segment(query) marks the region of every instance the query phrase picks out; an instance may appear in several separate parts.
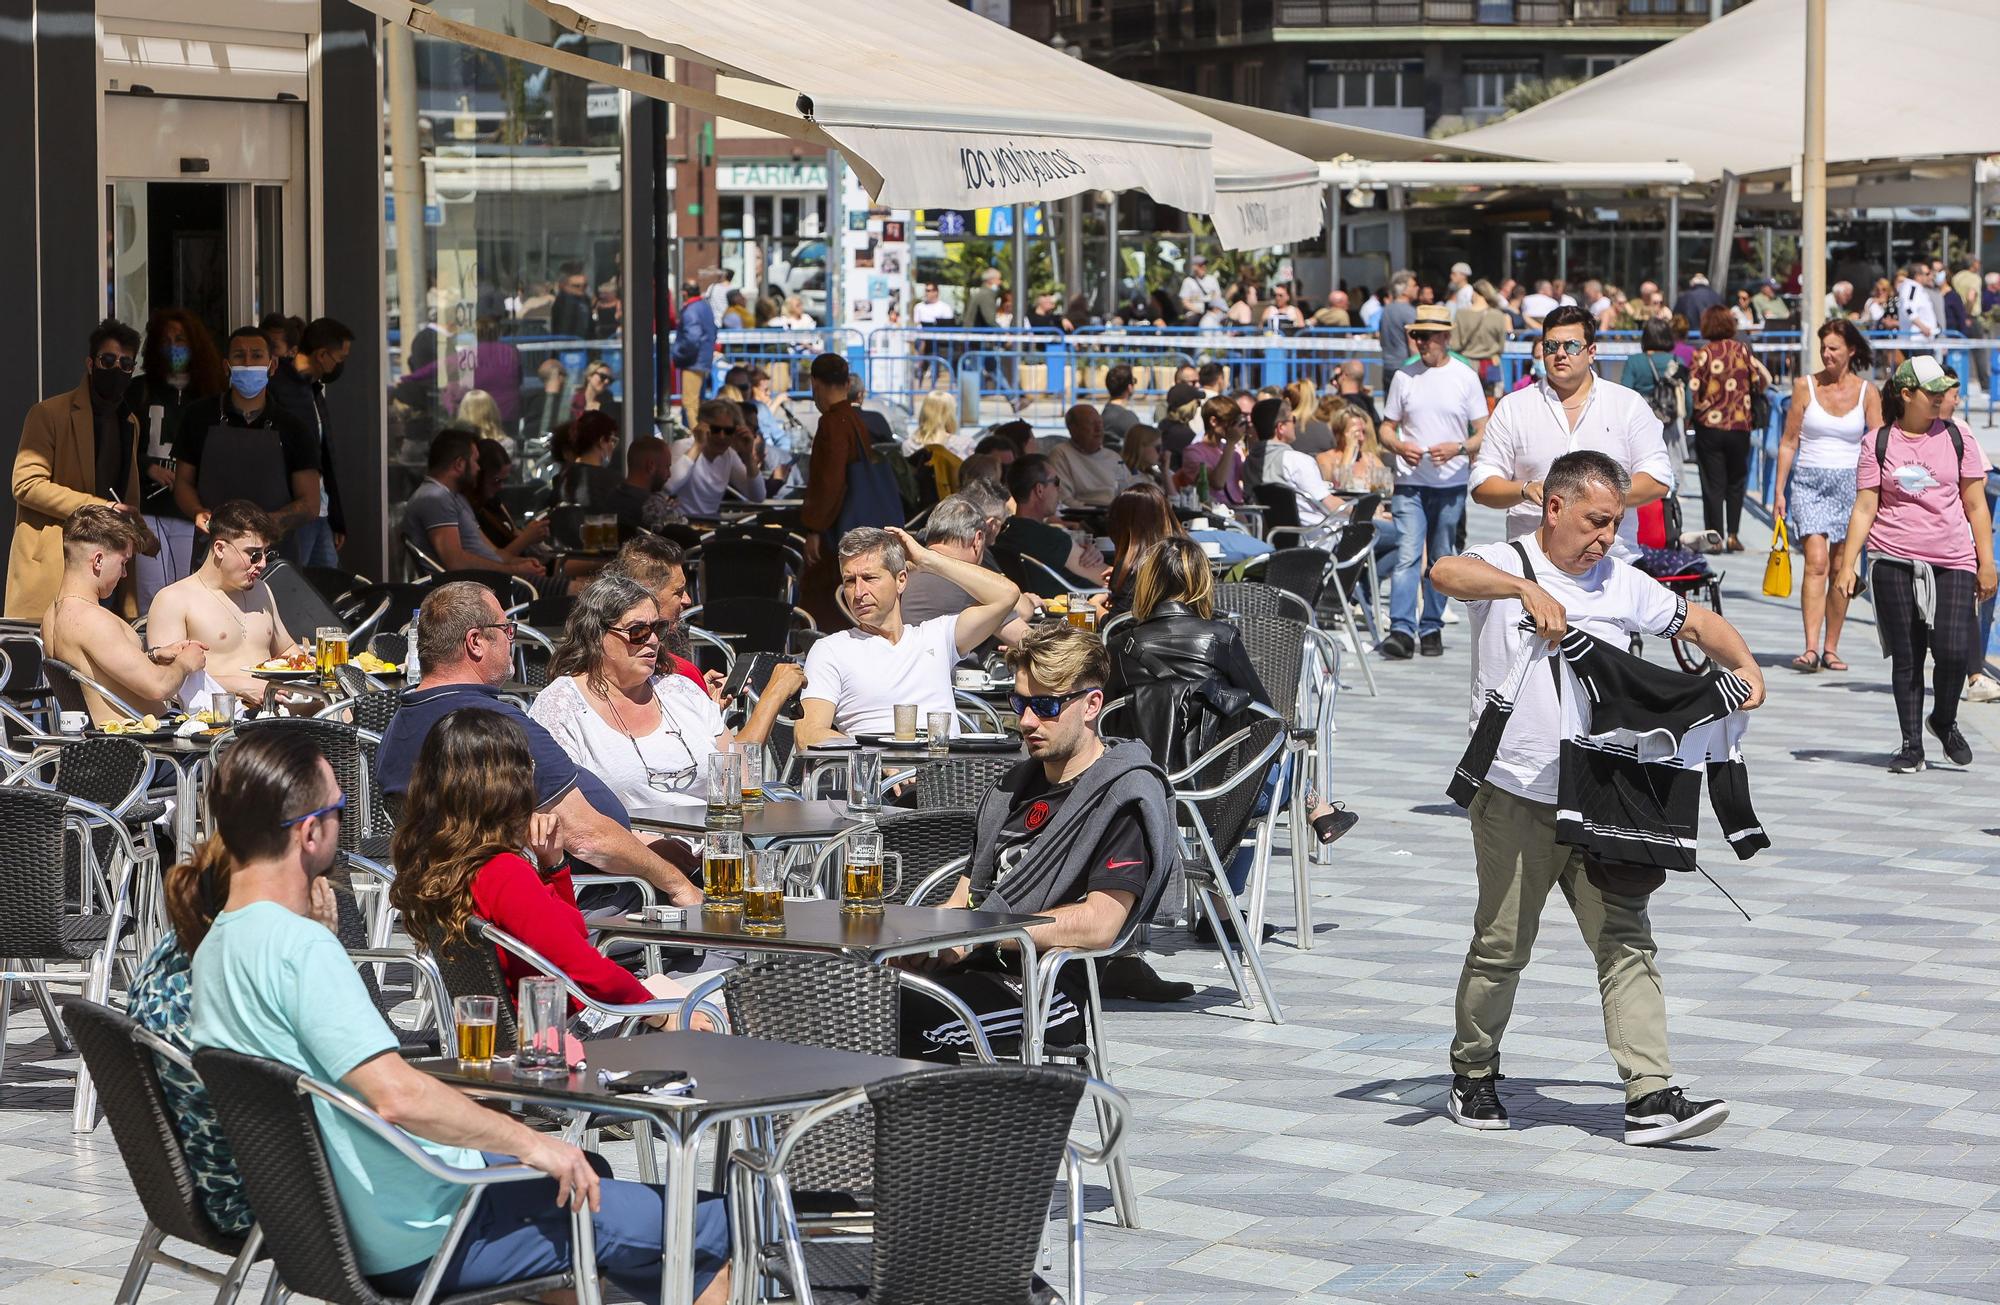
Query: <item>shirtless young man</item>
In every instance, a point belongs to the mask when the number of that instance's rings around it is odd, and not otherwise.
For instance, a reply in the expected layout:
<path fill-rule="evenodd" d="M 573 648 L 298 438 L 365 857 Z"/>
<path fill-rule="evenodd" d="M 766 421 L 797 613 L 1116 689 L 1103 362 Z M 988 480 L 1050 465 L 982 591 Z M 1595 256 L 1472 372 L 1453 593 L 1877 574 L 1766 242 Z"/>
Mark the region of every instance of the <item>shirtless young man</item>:
<path fill-rule="evenodd" d="M 209 648 L 206 671 L 214 686 L 237 695 L 240 701 L 256 703 L 264 697 L 265 683 L 250 673 L 263 661 L 295 651 L 299 643 L 285 627 L 275 601 L 261 578 L 274 556 L 274 545 L 280 531 L 270 516 L 246 500 L 232 500 L 213 510 L 208 525 L 208 553 L 195 573 L 159 591 L 149 612 L 149 637 L 161 646 L 185 639 L 198 640 Z M 204 707 L 206 702 L 188 702 L 189 709 Z"/>
<path fill-rule="evenodd" d="M 42 616 L 41 631 L 46 652 L 107 687 L 140 712 L 164 714 L 186 678 L 206 665 L 206 645 L 186 639 L 147 651 L 135 630 L 116 614 L 100 604 L 115 591 L 143 537 L 136 519 L 110 504 L 90 503 L 76 510 L 63 524 L 65 569 L 58 595 Z M 82 686 L 85 702 L 96 724 L 124 719 L 121 712 L 107 704 L 89 686 Z"/>

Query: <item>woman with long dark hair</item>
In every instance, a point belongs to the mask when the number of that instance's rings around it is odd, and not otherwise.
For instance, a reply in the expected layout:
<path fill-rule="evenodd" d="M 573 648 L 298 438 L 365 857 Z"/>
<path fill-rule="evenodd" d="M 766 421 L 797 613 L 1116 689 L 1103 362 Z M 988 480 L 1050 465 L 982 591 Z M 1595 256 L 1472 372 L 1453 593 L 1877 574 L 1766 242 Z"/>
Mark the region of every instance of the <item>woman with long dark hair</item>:
<path fill-rule="evenodd" d="M 1170 537 L 1185 537 L 1186 532 L 1172 508 L 1165 492 L 1157 484 L 1142 482 L 1124 488 L 1113 501 L 1107 514 L 1106 531 L 1114 546 L 1113 566 L 1109 582 L 1111 615 L 1132 609 L 1139 560 L 1153 544 Z"/>
<path fill-rule="evenodd" d="M 1803 548 L 1805 564 L 1800 590 L 1806 650 L 1790 664 L 1802 672 L 1849 670 L 1837 652 L 1848 600 L 1828 585 L 1832 560 L 1844 540 L 1856 497 L 1856 474 L 1867 436 L 1883 427 L 1882 396 L 1862 375 L 1873 363 L 1870 346 L 1851 321 L 1838 317 L 1818 329 L 1823 366 L 1815 375 L 1796 379 L 1777 460 L 1774 516 L 1785 520 L 1792 540 Z"/>
<path fill-rule="evenodd" d="M 592 946 L 580 911 L 555 816 L 537 811 L 533 761 L 525 732 L 518 723 L 491 710 L 464 708 L 445 715 L 424 738 L 391 847 L 397 873 L 390 895 L 411 934 L 432 950 L 472 940 L 470 920 L 478 916 L 529 945 L 594 999 L 609 1004 L 631 1005 L 685 994 L 685 987 L 660 975 L 642 981 Z M 495 949 L 510 998 L 521 980 L 539 972 L 507 951 Z M 656 1027 L 671 1027 L 670 1016 L 652 1017 Z"/>
<path fill-rule="evenodd" d="M 1969 765 L 1972 754 L 1955 722 L 1960 696 L 1977 661 L 1977 606 L 1996 592 L 1992 523 L 1984 492 L 1986 461 L 1977 444 L 1942 417 L 1943 397 L 1959 384 L 1931 355 L 1917 355 L 1900 364 L 1880 400 L 1885 427 L 1864 437 L 1857 470 L 1857 493 L 1835 582 L 1840 597 L 1851 600 L 1859 579 L 1859 560 L 1864 546 L 1872 552 L 1871 583 L 1881 643 L 1892 664 L 1892 682 L 1902 742 L 1888 769 L 1898 773 L 1920 772 L 1925 766 L 1923 731 L 1927 726 L 1954 765 Z M 1923 669 L 1927 653 L 1933 663 L 1933 705 L 1925 717 Z"/>
<path fill-rule="evenodd" d="M 162 895 L 172 929 L 145 960 L 128 993 L 128 1011 L 135 1021 L 184 1053 L 192 1054 L 190 962 L 228 900 L 230 871 L 245 860 L 281 855 L 297 816 L 315 806 L 329 773 L 313 741 L 299 733 L 267 728 L 247 734 L 224 753 L 206 790 L 212 833 L 188 860 L 167 871 Z M 231 1150 L 221 1132 L 204 1086 L 192 1073 L 161 1057 L 156 1061 L 163 1092 L 205 1213 L 221 1232 L 240 1236 L 254 1223 Z M 313 917 L 337 933 L 337 907 L 329 879 L 312 881 Z"/>
<path fill-rule="evenodd" d="M 189 574 L 195 529 L 174 500 L 174 446 L 185 411 L 196 402 L 220 395 L 228 383 L 228 371 L 206 326 L 188 310 L 170 307 L 156 310 L 148 321 L 140 351 L 141 371 L 128 390 L 126 404 L 139 425 L 138 459 L 142 474 L 140 511 L 162 546 L 155 557 L 136 556 L 133 569 L 139 611 L 147 611 L 156 592 Z"/>

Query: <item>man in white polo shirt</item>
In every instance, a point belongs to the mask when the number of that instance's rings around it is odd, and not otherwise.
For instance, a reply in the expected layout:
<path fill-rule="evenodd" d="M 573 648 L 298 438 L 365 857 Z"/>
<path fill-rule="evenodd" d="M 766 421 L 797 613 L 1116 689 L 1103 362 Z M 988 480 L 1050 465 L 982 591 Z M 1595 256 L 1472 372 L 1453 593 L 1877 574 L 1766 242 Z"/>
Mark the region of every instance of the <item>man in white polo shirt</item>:
<path fill-rule="evenodd" d="M 1379 440 L 1395 459 L 1396 484 L 1390 508 L 1398 529 L 1398 547 L 1390 581 L 1390 633 L 1379 649 L 1386 658 L 1407 659 L 1419 650 L 1426 656 L 1442 655 L 1442 619 L 1446 597 L 1430 585 L 1424 554 L 1428 546 L 1429 565 L 1456 552 L 1458 527 L 1464 518 L 1469 457 L 1478 451 L 1487 417 L 1486 398 L 1475 369 L 1449 356 L 1450 313 L 1443 305 L 1425 305 L 1406 330 L 1420 357 L 1393 374 L 1384 405 Z M 1417 598 L 1419 581 L 1424 595 L 1420 621 Z"/>
<path fill-rule="evenodd" d="M 1282 399 L 1267 398 L 1258 401 L 1252 409 L 1252 426 L 1265 445 L 1264 484 L 1285 484 L 1294 491 L 1300 525 L 1309 530 L 1319 526 L 1330 516 L 1344 511 L 1346 506 L 1323 476 L 1315 459 L 1293 447 L 1297 432 L 1291 410 Z"/>
<path fill-rule="evenodd" d="M 822 638 L 807 652 L 802 712 L 795 731 L 797 746 L 806 747 L 843 735 L 892 732 L 894 706 L 914 703 L 920 715 L 953 709 L 952 672 L 958 658 L 995 634 L 1014 614 L 1021 591 L 998 572 L 927 549 L 901 529 L 863 527 L 844 534 L 838 549 L 840 584 L 857 626 Z M 912 571 L 935 574 L 966 591 L 973 603 L 964 610 L 908 626 L 902 619 L 901 598 Z"/>
<path fill-rule="evenodd" d="M 1665 497 L 1672 489 L 1674 470 L 1658 418 L 1640 393 L 1594 374 L 1596 321 L 1582 308 L 1567 306 L 1554 310 L 1545 321 L 1543 337 L 1544 379 L 1502 397 L 1493 412 L 1470 472 L 1471 498 L 1483 506 L 1507 510 L 1506 534 L 1509 541 L 1534 532 L 1542 521 L 1543 477 L 1556 459 L 1570 451 L 1591 450 L 1609 455 L 1632 479 L 1613 555 L 1628 562 L 1637 552 L 1637 507 Z"/>

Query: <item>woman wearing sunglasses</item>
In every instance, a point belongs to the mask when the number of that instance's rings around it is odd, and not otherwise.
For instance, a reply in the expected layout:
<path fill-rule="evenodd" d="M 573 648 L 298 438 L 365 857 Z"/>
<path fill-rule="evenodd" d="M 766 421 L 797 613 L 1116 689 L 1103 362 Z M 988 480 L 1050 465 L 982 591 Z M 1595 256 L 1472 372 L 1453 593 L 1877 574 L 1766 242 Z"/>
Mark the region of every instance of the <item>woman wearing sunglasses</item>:
<path fill-rule="evenodd" d="M 629 810 L 705 807 L 706 757 L 740 742 L 760 745 L 783 696 L 767 693 L 740 736 L 726 726 L 716 703 L 663 656 L 659 637 L 666 627 L 652 592 L 630 577 L 610 573 L 599 577 L 578 597 L 550 667 L 550 683 L 536 698 L 530 713 L 579 766 L 599 776 Z"/>

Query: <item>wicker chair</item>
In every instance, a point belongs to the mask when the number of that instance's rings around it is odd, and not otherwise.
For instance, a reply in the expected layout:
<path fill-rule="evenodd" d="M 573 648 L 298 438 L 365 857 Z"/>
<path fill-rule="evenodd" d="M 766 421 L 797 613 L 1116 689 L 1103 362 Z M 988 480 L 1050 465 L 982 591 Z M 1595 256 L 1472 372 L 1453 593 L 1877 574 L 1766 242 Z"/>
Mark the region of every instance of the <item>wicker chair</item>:
<path fill-rule="evenodd" d="M 1331 554 L 1324 549 L 1297 547 L 1277 550 L 1263 560 L 1262 580 L 1265 585 L 1296 595 L 1316 612 L 1325 587 L 1327 570 L 1332 560 Z"/>
<path fill-rule="evenodd" d="M 758 538 L 738 533 L 716 532 L 688 557 L 698 568 L 699 598 L 705 607 L 722 600 L 741 597 L 769 599 L 790 607 L 796 596 L 797 577 L 805 570 L 802 554 L 782 539 Z"/>
<path fill-rule="evenodd" d="M 1017 764 L 1013 758 L 981 756 L 949 757 L 924 764 L 915 774 L 914 805 L 921 810 L 976 807 L 988 791 Z"/>
<path fill-rule="evenodd" d="M 130 900 L 133 880 L 142 857 L 121 820 L 101 806 L 56 792 L 18 786 L 0 788 L 0 907 L 0 956 L 14 961 L 8 983 L 29 986 L 59 1051 L 68 1051 L 67 1036 L 47 989 L 51 985 L 79 985 L 86 999 L 103 1004 L 109 989 L 113 963 L 132 928 Z M 78 1071 L 72 1128 L 86 1134 L 95 1124 L 95 1100 L 87 1066 Z M 102 912 L 79 913 L 65 906 L 66 881 L 73 875 L 107 905 Z M 108 874 L 95 856 L 93 833 L 109 831 L 115 853 Z M 12 1000 L 0 1000 L 0 1081 L 4 1081 L 6 1038 Z M 45 971 L 44 963 L 82 963 L 82 970 Z"/>
<path fill-rule="evenodd" d="M 476 1212 L 485 1188 L 495 1183 L 542 1179 L 541 1172 L 517 1163 L 464 1171 L 445 1166 L 348 1093 L 310 1078 L 278 1062 L 215 1048 L 202 1048 L 193 1057 L 242 1173 L 245 1189 L 277 1272 L 293 1295 L 345 1305 L 392 1305 L 360 1271 L 358 1256 L 334 1182 L 314 1107 L 321 1102 L 358 1124 L 431 1177 L 469 1189 L 412 1305 L 489 1305 L 577 1287 L 584 1276 L 586 1298 L 595 1297 L 595 1230 L 587 1207 L 572 1214 L 573 1270 L 445 1297 L 438 1296 L 436 1281 Z"/>
<path fill-rule="evenodd" d="M 1050 1297 L 1036 1270 L 1057 1174 L 1066 1176 L 1067 1284 L 1061 1299 L 1080 1305 L 1085 1298 L 1080 1162 L 1101 1160 L 1123 1132 L 1127 1105 L 1116 1091 L 1073 1070 L 1009 1066 L 966 1066 L 922 1071 L 844 1094 L 799 1115 L 776 1150 L 740 1151 L 731 1157 L 729 1193 L 737 1236 L 734 1280 L 743 1284 L 766 1272 L 776 1275 L 801 1305 L 858 1302 L 950 1302 L 954 1305 L 1022 1305 Z M 787 1171 L 818 1133 L 857 1116 L 864 1105 L 872 1121 L 870 1185 L 876 1196 L 873 1242 L 865 1246 L 812 1244 L 800 1237 Z M 1087 1093 L 1116 1116 L 1112 1138 L 1096 1152 L 1069 1142 L 1069 1132 L 1079 1104 Z"/>
<path fill-rule="evenodd" d="M 972 852 L 976 837 L 976 820 L 970 806 L 885 812 L 877 822 L 885 850 L 901 857 L 902 883 L 908 905 L 941 906 L 949 897 L 956 883 L 957 875 L 938 875 L 939 871 L 954 867 L 961 870 Z"/>
<path fill-rule="evenodd" d="M 1311 624 L 1315 618 L 1313 609 L 1294 593 L 1265 584 L 1239 581 L 1218 583 L 1214 587 L 1214 604 L 1217 614 L 1241 617 L 1285 617 Z"/>
<path fill-rule="evenodd" d="M 243 1236 L 222 1233 L 208 1217 L 183 1150 L 158 1072 L 161 1057 L 192 1073 L 192 1063 L 180 1051 L 117 1010 L 88 1001 L 76 1001 L 67 1008 L 68 1030 L 99 1088 L 102 1106 L 147 1219 L 115 1299 L 136 1304 L 154 1263 L 163 1263 L 219 1288 L 216 1305 L 230 1305 L 240 1296 L 248 1272 L 261 1256 L 262 1234 L 256 1226 Z M 161 1249 L 167 1238 L 182 1240 L 233 1261 L 222 1275 Z"/>
<path fill-rule="evenodd" d="M 83 688 L 88 687 L 108 707 L 131 719 L 138 719 L 146 715 L 108 687 L 79 671 L 61 659 L 45 656 L 42 660 L 43 673 L 61 711 L 91 713 Z"/>

